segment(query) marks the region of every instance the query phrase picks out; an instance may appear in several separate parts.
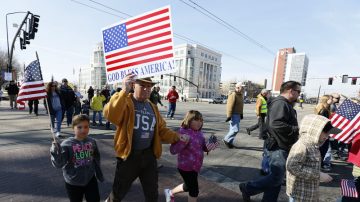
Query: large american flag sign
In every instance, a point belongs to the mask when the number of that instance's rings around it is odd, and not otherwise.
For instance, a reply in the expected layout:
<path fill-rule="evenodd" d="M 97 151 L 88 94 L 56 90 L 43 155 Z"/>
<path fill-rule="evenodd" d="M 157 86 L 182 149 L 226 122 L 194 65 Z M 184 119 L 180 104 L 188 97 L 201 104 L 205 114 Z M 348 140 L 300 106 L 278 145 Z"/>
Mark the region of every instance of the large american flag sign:
<path fill-rule="evenodd" d="M 43 98 L 46 97 L 46 93 L 39 62 L 36 60 L 32 62 L 25 69 L 24 76 L 24 80 L 22 84 L 21 85 L 19 93 L 17 98 L 17 102 L 20 104 L 24 104 L 24 101 Z"/>
<path fill-rule="evenodd" d="M 345 99 L 343 102 L 336 111 L 334 115 L 332 116 L 331 121 L 333 126 L 338 128 L 342 130 L 342 132 L 336 135 L 331 135 L 331 137 L 335 138 L 335 139 L 345 143 L 349 143 L 356 135 L 360 134 L 360 105 L 355 103 L 349 99 Z"/>
<path fill-rule="evenodd" d="M 342 179 L 341 182 L 341 186 L 342 196 L 357 198 L 358 198 L 358 193 L 355 185 L 354 180 L 352 180 Z"/>
<path fill-rule="evenodd" d="M 133 71 L 135 66 L 144 66 L 147 64 L 163 60 L 168 60 L 173 58 L 173 38 L 170 14 L 170 7 L 167 6 L 129 19 L 102 30 L 104 47 L 104 55 L 107 72 L 109 74 L 118 72 L 122 78 L 127 72 L 122 70 L 129 70 Z M 111 81 L 108 76 L 108 82 L 111 83 Z M 137 72 L 139 76 L 141 72 Z"/>

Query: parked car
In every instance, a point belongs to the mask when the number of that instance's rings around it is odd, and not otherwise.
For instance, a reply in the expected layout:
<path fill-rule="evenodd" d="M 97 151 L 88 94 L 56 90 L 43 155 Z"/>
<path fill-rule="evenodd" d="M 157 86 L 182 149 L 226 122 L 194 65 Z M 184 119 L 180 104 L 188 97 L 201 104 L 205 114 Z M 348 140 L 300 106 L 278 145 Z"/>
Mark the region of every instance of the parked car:
<path fill-rule="evenodd" d="M 245 104 L 251 104 L 251 100 L 249 98 L 245 98 L 244 101 Z"/>
<path fill-rule="evenodd" d="M 222 104 L 224 101 L 224 99 L 220 97 L 216 97 L 218 98 L 213 98 L 209 100 L 209 104 Z"/>

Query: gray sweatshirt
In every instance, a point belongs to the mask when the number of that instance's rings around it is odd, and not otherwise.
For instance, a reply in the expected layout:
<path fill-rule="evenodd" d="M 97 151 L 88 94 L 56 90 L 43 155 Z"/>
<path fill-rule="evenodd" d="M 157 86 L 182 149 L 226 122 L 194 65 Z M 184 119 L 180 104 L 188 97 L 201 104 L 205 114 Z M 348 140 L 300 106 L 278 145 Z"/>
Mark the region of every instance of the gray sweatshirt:
<path fill-rule="evenodd" d="M 57 168 L 62 168 L 64 178 L 66 183 L 77 186 L 86 186 L 95 175 L 98 180 L 102 182 L 104 180 L 102 172 L 100 166 L 100 154 L 95 140 L 89 137 L 85 138 L 82 142 L 72 137 L 65 139 L 61 144 L 54 145 L 53 143 L 50 150 L 52 165 Z"/>

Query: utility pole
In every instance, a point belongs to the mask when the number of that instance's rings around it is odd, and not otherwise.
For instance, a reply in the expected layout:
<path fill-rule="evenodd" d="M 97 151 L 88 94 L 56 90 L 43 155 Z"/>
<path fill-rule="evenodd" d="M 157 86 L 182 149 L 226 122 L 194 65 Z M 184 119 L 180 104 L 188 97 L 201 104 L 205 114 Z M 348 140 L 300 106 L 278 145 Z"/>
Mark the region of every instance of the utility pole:
<path fill-rule="evenodd" d="M 319 99 L 321 87 L 321 84 L 319 87 L 317 99 L 317 105 L 319 103 Z"/>

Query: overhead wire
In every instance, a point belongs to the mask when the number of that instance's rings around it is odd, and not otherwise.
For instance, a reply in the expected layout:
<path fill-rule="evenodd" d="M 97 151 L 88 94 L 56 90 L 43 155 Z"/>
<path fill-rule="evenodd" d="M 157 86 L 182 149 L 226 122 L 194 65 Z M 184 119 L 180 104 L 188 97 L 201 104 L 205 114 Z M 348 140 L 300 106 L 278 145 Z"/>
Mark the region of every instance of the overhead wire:
<path fill-rule="evenodd" d="M 215 51 L 232 58 L 234 59 L 242 62 L 249 65 L 260 68 L 264 70 L 270 71 L 270 69 L 252 63 L 238 57 L 232 55 L 223 51 L 217 50 L 216 49 L 189 38 L 183 35 L 178 34 L 174 32 L 174 35 L 175 37 L 184 41 L 193 43 L 198 44 L 205 47 L 209 49 L 215 50 Z M 120 11 L 116 9 L 111 8 L 111 7 L 104 4 L 98 2 L 94 0 L 89 0 L 89 1 L 106 8 L 111 10 L 122 14 L 127 16 L 128 17 L 133 17 L 133 16 L 122 11 Z M 84 3 L 81 3 L 75 0 L 70 0 L 74 2 L 85 6 L 102 12 L 119 17 L 123 19 L 125 19 L 124 17 L 113 14 L 105 11 L 101 9 L 95 8 L 97 7 L 90 6 Z"/>
<path fill-rule="evenodd" d="M 270 71 L 270 69 L 257 65 L 245 60 L 235 56 L 222 51 L 216 49 L 203 44 L 199 42 L 193 40 L 189 38 L 179 34 L 174 33 L 174 36 L 180 39 L 185 41 L 189 41 L 193 43 L 198 44 L 207 48 L 215 51 L 232 58 L 236 60 L 240 61 L 249 65 L 260 68 L 267 71 Z"/>
<path fill-rule="evenodd" d="M 133 17 L 132 16 L 126 13 L 113 8 L 111 8 L 111 7 L 106 5 L 93 0 L 88 0 L 94 3 L 102 6 L 106 8 L 114 11 L 120 13 L 129 17 Z"/>
<path fill-rule="evenodd" d="M 100 9 L 97 8 L 84 3 L 79 2 L 79 1 L 74 0 L 70 0 L 78 4 L 91 8 L 101 12 L 103 12 L 114 16 L 119 17 L 122 19 L 126 19 L 124 17 L 111 13 L 104 10 Z"/>
<path fill-rule="evenodd" d="M 215 21 L 221 25 L 232 31 L 238 35 L 252 43 L 271 54 L 274 55 L 275 53 L 264 45 L 254 39 L 243 32 L 237 28 L 216 15 L 207 9 L 195 2 L 191 0 L 187 0 L 190 2 L 196 6 L 196 7 L 193 6 L 189 4 L 183 0 L 178 0 L 190 7 L 201 13 L 206 16 Z M 200 8 L 202 10 L 200 10 L 196 8 Z"/>

